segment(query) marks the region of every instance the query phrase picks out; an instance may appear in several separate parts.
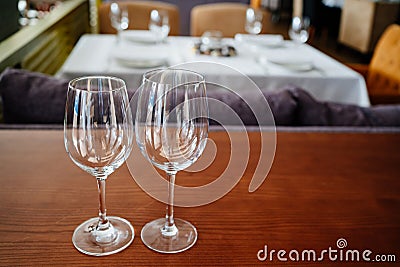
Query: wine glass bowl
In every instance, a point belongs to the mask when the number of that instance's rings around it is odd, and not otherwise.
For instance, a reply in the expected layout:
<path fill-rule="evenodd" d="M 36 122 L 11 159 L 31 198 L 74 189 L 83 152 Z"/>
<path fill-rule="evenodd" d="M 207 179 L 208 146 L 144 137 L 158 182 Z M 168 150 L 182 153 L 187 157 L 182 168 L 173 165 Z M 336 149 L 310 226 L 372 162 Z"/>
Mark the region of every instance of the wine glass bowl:
<path fill-rule="evenodd" d="M 105 182 L 108 176 L 123 164 L 131 151 L 133 139 L 133 121 L 125 84 L 121 79 L 110 77 L 96 77 L 82 77 L 70 81 L 68 88 L 64 124 L 64 142 L 67 153 L 73 162 L 83 170 L 96 177 L 99 191 L 99 217 L 90 219 L 78 226 L 74 232 L 72 239 L 74 246 L 81 252 L 89 255 L 102 256 L 118 252 L 130 245 L 134 237 L 134 229 L 127 220 L 112 216 L 107 217 L 105 203 Z"/>
<path fill-rule="evenodd" d="M 139 90 L 139 94 L 135 125 L 136 140 L 143 155 L 156 167 L 166 172 L 168 180 L 168 189 L 167 212 L 166 216 L 148 223 L 143 228 L 141 234 L 142 240 L 146 246 L 158 252 L 167 253 L 175 253 L 183 251 L 193 246 L 197 239 L 197 230 L 192 224 L 184 220 L 174 218 L 173 213 L 174 183 L 177 172 L 188 167 L 198 159 L 206 146 L 208 131 L 208 105 L 204 78 L 199 74 L 186 70 L 172 69 L 150 71 L 144 74 L 143 83 Z"/>
<path fill-rule="evenodd" d="M 247 33 L 255 35 L 261 33 L 262 29 L 262 23 L 263 15 L 261 11 L 252 8 L 248 8 L 246 11 L 246 15 L 245 30 Z"/>
<path fill-rule="evenodd" d="M 294 16 L 292 20 L 288 33 L 291 40 L 298 44 L 302 44 L 307 42 L 309 37 L 309 31 L 310 21 L 308 17 L 302 17 Z"/>

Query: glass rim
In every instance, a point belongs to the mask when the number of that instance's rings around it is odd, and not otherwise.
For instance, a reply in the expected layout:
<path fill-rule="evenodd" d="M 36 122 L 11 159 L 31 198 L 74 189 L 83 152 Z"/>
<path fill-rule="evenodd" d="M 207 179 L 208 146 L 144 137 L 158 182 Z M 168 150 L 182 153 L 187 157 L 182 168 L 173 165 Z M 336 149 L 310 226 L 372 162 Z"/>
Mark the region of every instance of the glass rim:
<path fill-rule="evenodd" d="M 205 83 L 205 76 L 195 71 L 190 70 L 186 69 L 176 68 L 167 68 L 165 69 L 156 69 L 150 70 L 144 73 L 143 76 L 143 82 L 147 81 L 163 85 L 173 85 L 170 83 L 164 83 L 157 81 L 153 80 L 148 76 L 152 74 L 154 74 L 155 75 L 164 71 L 181 71 L 190 73 L 200 77 L 200 80 L 198 81 L 194 81 L 183 83 L 180 85 L 185 85 L 196 84 Z"/>
<path fill-rule="evenodd" d="M 113 76 L 101 75 L 90 75 L 86 76 L 76 77 L 68 82 L 68 89 L 79 91 L 84 91 L 94 93 L 100 93 L 118 91 L 123 89 L 127 90 L 125 81 L 121 78 Z M 121 84 L 122 85 L 115 88 L 111 88 L 107 87 L 109 89 L 105 91 L 103 91 L 96 90 L 96 91 L 87 90 L 87 88 L 76 88 L 73 84 L 83 80 L 91 80 L 89 79 L 98 80 L 112 80 L 117 82 Z"/>

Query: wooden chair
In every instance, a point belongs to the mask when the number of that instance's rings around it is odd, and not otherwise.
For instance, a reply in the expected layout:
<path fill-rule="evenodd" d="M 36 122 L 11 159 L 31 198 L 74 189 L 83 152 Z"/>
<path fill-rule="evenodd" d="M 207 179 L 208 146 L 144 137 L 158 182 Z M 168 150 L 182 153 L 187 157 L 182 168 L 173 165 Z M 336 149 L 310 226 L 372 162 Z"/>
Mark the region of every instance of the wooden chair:
<path fill-rule="evenodd" d="M 223 2 L 225 3 L 215 3 L 199 5 L 192 8 L 191 13 L 191 36 L 201 36 L 205 31 L 214 30 L 221 31 L 224 37 L 233 37 L 237 33 L 246 33 L 245 28 L 245 21 L 246 11 L 249 5 L 238 3 Z M 267 23 L 267 15 L 265 11 L 263 11 L 263 25 L 261 33 L 266 33 Z"/>
<path fill-rule="evenodd" d="M 129 17 L 129 25 L 128 29 L 147 30 L 149 22 L 151 9 L 152 11 L 154 9 L 166 11 L 168 13 L 170 26 L 170 35 L 179 35 L 180 32 L 179 27 L 179 10 L 176 5 L 163 2 L 155 1 L 121 1 L 117 3 L 122 7 L 126 7 L 128 11 Z M 111 2 L 103 2 L 99 8 L 99 33 L 116 33 L 116 31 L 111 25 L 110 19 L 109 15 Z"/>
<path fill-rule="evenodd" d="M 370 98 L 372 104 L 400 103 L 400 25 L 394 24 L 388 26 L 382 35 L 379 39 L 374 51 L 369 65 L 355 64 L 350 64 L 349 66 L 360 73 L 365 77 Z"/>

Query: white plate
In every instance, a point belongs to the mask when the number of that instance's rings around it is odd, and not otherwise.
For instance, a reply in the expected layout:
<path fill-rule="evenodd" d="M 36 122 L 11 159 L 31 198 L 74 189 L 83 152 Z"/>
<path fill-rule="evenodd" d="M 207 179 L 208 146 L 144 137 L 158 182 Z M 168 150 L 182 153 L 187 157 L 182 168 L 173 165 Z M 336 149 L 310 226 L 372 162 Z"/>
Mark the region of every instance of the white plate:
<path fill-rule="evenodd" d="M 240 42 L 244 42 L 251 43 L 261 46 L 265 46 L 273 48 L 278 47 L 280 47 L 284 45 L 284 40 L 282 35 L 276 34 L 262 34 L 258 35 L 242 34 L 236 34 L 235 36 L 235 40 Z"/>
<path fill-rule="evenodd" d="M 128 30 L 120 33 L 123 39 L 138 43 L 142 43 L 153 44 L 162 41 L 161 36 L 156 35 L 155 33 L 148 30 Z"/>
<path fill-rule="evenodd" d="M 308 60 L 296 59 L 268 59 L 268 61 L 274 64 L 279 65 L 288 69 L 295 71 L 310 71 L 314 69 L 314 65 L 312 61 Z"/>

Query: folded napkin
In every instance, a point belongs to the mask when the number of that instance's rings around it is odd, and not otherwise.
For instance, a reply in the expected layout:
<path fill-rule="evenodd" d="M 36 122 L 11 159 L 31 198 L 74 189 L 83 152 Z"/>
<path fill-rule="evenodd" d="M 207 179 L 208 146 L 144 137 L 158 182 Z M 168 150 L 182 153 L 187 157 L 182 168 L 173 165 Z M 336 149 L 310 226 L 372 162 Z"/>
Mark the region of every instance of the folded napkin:
<path fill-rule="evenodd" d="M 251 43 L 263 46 L 276 47 L 282 46 L 284 44 L 284 40 L 282 35 L 276 34 L 262 34 L 258 35 L 244 34 L 236 34 L 234 38 L 235 38 L 236 41 L 243 42 Z"/>
<path fill-rule="evenodd" d="M 162 41 L 163 37 L 164 36 L 159 35 L 154 32 L 147 30 L 128 30 L 120 33 L 122 39 L 134 42 L 141 43 L 157 43 Z"/>
<path fill-rule="evenodd" d="M 312 60 L 307 59 L 303 58 L 268 58 L 267 60 L 272 63 L 295 71 L 309 71 L 313 69 L 314 68 L 314 64 Z"/>
<path fill-rule="evenodd" d="M 168 63 L 169 50 L 167 46 L 160 44 L 156 46 L 133 45 L 131 44 L 121 43 L 123 44 L 118 45 L 117 49 L 112 50 L 111 54 L 113 58 L 117 61 L 117 63 L 125 67 L 140 68 L 147 68 L 160 66 L 165 65 Z"/>

